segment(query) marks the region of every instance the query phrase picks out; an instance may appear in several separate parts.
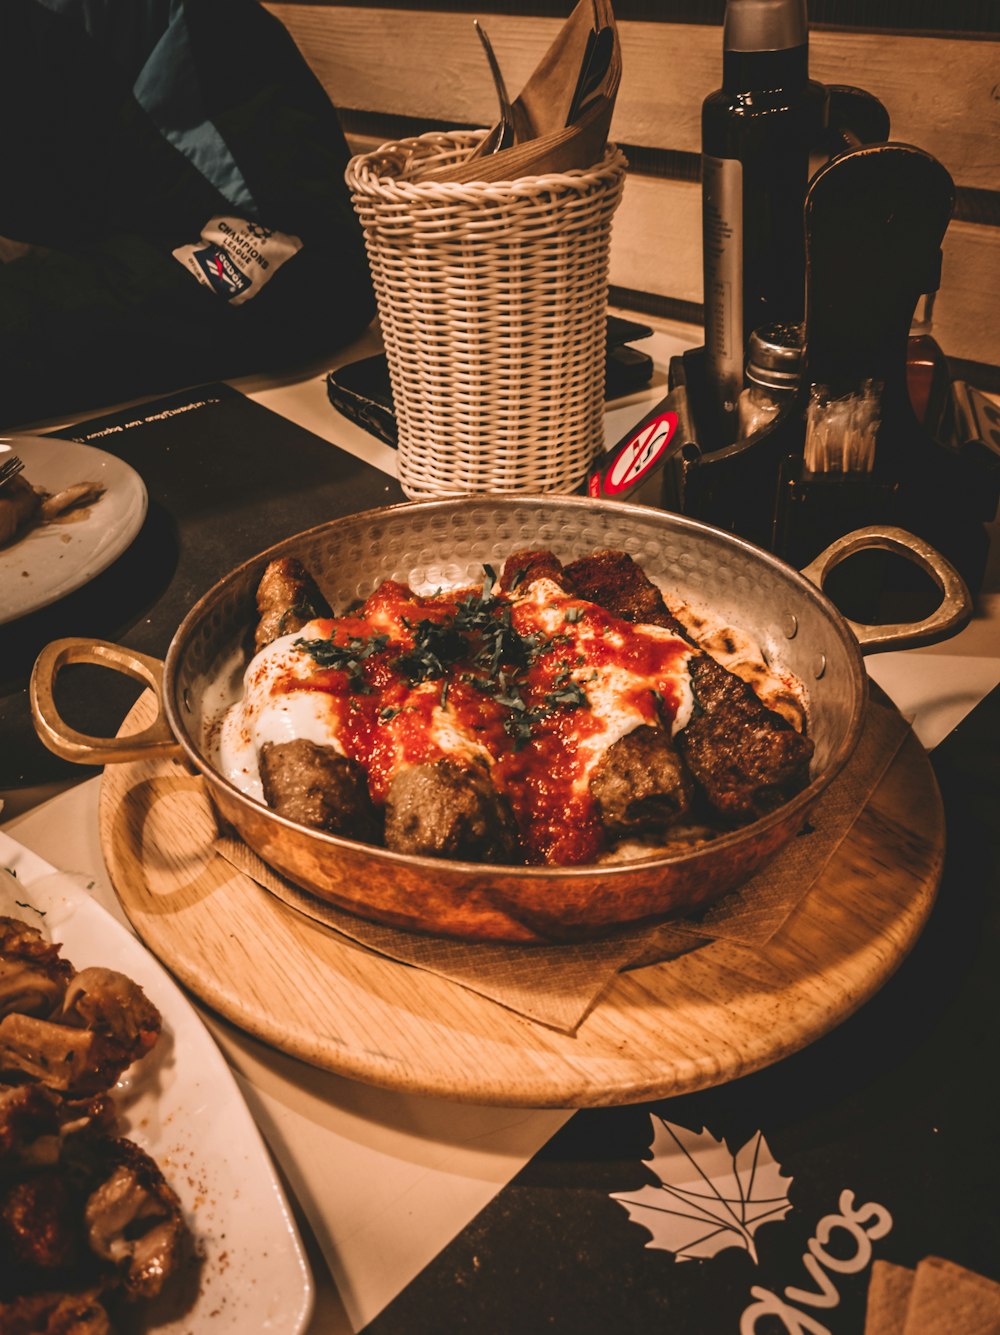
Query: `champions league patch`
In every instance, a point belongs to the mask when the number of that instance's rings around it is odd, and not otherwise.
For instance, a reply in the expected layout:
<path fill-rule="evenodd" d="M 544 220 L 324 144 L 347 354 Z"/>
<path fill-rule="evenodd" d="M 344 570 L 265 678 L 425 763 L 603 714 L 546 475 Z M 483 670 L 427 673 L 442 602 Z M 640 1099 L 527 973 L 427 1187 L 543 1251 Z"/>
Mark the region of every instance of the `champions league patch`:
<path fill-rule="evenodd" d="M 215 291 L 233 305 L 241 304 L 255 295 L 284 263 L 303 247 L 300 238 L 272 230 L 253 222 L 233 217 L 213 217 L 201 231 L 201 242 L 175 249 L 171 254 L 193 273 L 199 282 Z"/>

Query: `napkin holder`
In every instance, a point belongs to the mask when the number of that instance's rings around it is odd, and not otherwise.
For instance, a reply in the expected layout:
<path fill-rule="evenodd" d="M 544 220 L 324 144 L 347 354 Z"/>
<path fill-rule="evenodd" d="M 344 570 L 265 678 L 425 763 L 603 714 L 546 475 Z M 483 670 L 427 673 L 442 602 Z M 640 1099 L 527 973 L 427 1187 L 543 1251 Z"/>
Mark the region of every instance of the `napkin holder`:
<path fill-rule="evenodd" d="M 927 153 L 905 144 L 883 143 L 858 146 L 835 156 L 813 176 L 805 201 L 806 299 L 802 380 L 797 394 L 767 427 L 731 445 L 716 446 L 703 425 L 709 422 L 703 348 L 671 362 L 670 385 L 685 394 L 692 437 L 665 472 L 662 505 L 730 530 L 802 567 L 835 538 L 865 524 L 893 522 L 924 538 L 949 558 L 974 590 L 981 584 L 988 548 L 986 525 L 994 516 L 1000 494 L 1000 456 L 980 442 L 946 440 L 918 419 L 911 401 L 907 371 L 911 321 L 922 294 L 935 291 L 940 282 L 941 245 L 954 204 L 954 185 L 945 168 Z M 881 387 L 881 416 L 870 474 L 808 474 L 803 465 L 806 411 L 811 385 L 831 386 L 841 394 L 870 380 Z M 860 620 L 870 610 L 875 582 L 866 574 L 860 586 L 869 607 L 848 610 Z"/>
<path fill-rule="evenodd" d="M 333 408 L 393 449 L 398 445 L 398 430 L 387 358 L 383 352 L 334 368 L 325 378 L 327 396 Z M 609 315 L 606 320 L 605 367 L 605 401 L 611 401 L 641 389 L 650 381 L 654 368 L 652 356 L 633 346 L 634 342 L 650 337 L 654 330 L 640 322 Z"/>

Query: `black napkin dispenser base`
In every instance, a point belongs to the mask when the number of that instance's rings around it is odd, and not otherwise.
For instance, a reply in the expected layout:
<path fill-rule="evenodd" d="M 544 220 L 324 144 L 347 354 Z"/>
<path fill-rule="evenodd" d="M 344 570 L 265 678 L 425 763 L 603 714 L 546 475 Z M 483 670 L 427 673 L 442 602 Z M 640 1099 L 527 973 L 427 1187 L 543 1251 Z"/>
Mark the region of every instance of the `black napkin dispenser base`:
<path fill-rule="evenodd" d="M 940 417 L 941 436 L 919 431 L 909 436 L 910 464 L 894 473 L 809 475 L 802 467 L 803 420 L 801 403 L 791 405 L 767 429 L 733 445 L 719 446 L 704 428 L 708 415 L 704 348 L 696 348 L 670 360 L 668 382 L 672 392 L 683 396 L 690 442 L 663 474 L 662 506 L 732 531 L 801 569 L 838 537 L 871 524 L 899 525 L 930 543 L 956 567 L 974 594 L 981 588 L 990 546 L 986 525 L 995 518 L 1000 497 L 1000 450 L 979 439 L 968 439 L 961 425 L 969 418 L 949 405 Z M 867 571 L 852 582 L 839 575 L 849 607 L 835 598 L 846 614 L 860 620 L 883 621 L 884 592 L 915 594 L 927 581 L 898 558 L 876 552 L 864 562 Z M 949 385 L 949 397 L 968 398 L 966 383 L 957 380 Z M 882 572 L 877 579 L 870 573 L 878 566 Z"/>

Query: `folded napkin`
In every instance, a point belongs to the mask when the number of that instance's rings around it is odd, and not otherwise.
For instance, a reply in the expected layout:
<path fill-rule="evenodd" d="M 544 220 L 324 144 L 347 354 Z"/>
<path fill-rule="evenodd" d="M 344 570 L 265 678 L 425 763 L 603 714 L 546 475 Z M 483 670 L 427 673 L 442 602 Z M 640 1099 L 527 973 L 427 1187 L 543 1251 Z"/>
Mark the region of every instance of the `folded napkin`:
<path fill-rule="evenodd" d="M 468 158 L 458 165 L 437 168 L 419 176 L 421 181 L 496 182 L 590 167 L 603 159 L 621 74 L 620 42 L 610 0 L 580 0 L 513 104 L 514 146 L 494 152 L 500 128 L 496 124 Z"/>
<path fill-rule="evenodd" d="M 436 973 L 533 1021 L 566 1033 L 575 1031 L 619 971 L 671 959 L 714 939 L 762 947 L 776 933 L 812 887 L 857 818 L 910 730 L 895 709 L 870 701 L 863 734 L 850 762 L 813 807 L 806 829 L 753 878 L 696 919 L 672 920 L 660 927 L 631 929 L 595 942 L 547 947 L 470 943 L 429 936 L 372 923 L 304 891 L 277 874 L 238 838 L 222 834 L 213 845 L 221 856 L 288 905 L 340 934 L 345 940 L 398 961 Z"/>

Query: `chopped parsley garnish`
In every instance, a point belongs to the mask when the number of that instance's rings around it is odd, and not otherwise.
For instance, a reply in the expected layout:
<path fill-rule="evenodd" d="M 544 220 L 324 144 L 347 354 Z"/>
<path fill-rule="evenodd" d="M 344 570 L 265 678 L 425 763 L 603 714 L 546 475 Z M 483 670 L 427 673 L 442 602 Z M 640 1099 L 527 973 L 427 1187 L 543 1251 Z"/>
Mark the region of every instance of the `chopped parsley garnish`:
<path fill-rule="evenodd" d="M 319 617 L 327 617 L 331 615 L 329 607 L 324 604 L 320 606 L 309 597 L 307 593 L 303 591 L 298 602 L 288 608 L 283 612 L 279 622 L 279 634 L 283 635 L 289 632 L 289 625 L 293 630 Z"/>
<path fill-rule="evenodd" d="M 509 691 L 507 694 L 494 694 L 493 699 L 499 704 L 503 706 L 519 712 L 524 712 L 528 709 L 526 703 L 520 695 Z"/>
<path fill-rule="evenodd" d="M 505 730 L 514 741 L 515 749 L 519 750 L 532 738 L 535 725 L 550 717 L 559 710 L 566 710 L 591 707 L 589 700 L 579 683 L 569 678 L 567 671 L 553 682 L 554 689 L 546 694 L 542 704 L 528 708 L 524 700 L 519 697 L 510 697 L 497 701 L 515 709 L 515 713 L 503 723 Z"/>
<path fill-rule="evenodd" d="M 455 621 L 441 622 L 422 620 L 414 629 L 414 646 L 399 656 L 394 666 L 413 683 L 442 678 L 466 656 L 467 644 Z"/>
<path fill-rule="evenodd" d="M 512 712 L 503 725 L 519 746 L 531 738 L 533 726 L 558 710 L 590 707 L 582 686 L 572 678 L 566 661 L 540 704 L 530 707 L 522 692 L 525 673 L 544 655 L 572 643 L 571 635 L 521 634 L 513 625 L 513 609 L 505 597 L 495 595 L 498 574 L 486 563 L 482 591 L 468 594 L 458 602 L 453 615 L 437 620 L 426 618 L 415 624 L 401 617 L 414 642 L 390 661 L 390 666 L 412 685 L 441 680 L 440 707 L 446 709 L 450 686 L 457 669 L 459 680 Z M 295 647 L 309 654 L 319 666 L 344 671 L 353 690 L 360 695 L 372 693 L 364 674 L 364 662 L 389 647 L 389 635 L 382 634 L 366 638 L 354 637 L 341 646 L 330 640 L 295 640 Z M 565 610 L 565 620 L 572 625 L 583 617 L 585 608 L 573 605 Z M 379 720 L 388 721 L 400 711 L 391 707 L 379 710 Z M 523 569 L 510 580 L 511 590 L 525 578 Z"/>
<path fill-rule="evenodd" d="M 320 667 L 344 671 L 353 689 L 361 693 L 370 693 L 371 689 L 363 675 L 363 663 L 387 647 L 389 640 L 388 635 L 382 634 L 365 639 L 353 637 L 344 645 L 339 645 L 328 639 L 309 640 L 301 638 L 294 642 L 294 647 L 308 653 Z"/>
<path fill-rule="evenodd" d="M 572 709 L 584 707 L 589 707 L 589 700 L 581 685 L 574 680 L 560 686 L 545 697 L 553 708 L 558 707 Z"/>

